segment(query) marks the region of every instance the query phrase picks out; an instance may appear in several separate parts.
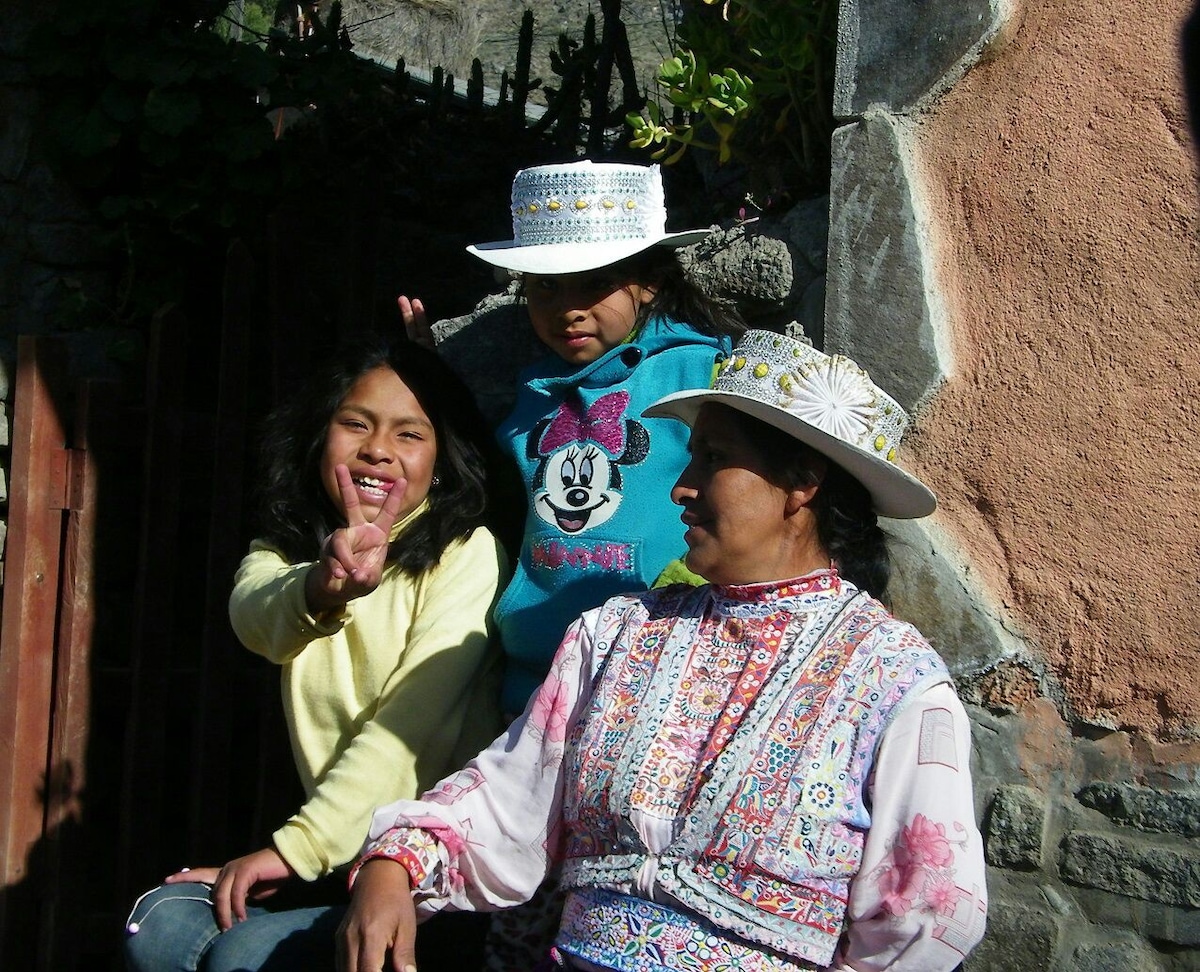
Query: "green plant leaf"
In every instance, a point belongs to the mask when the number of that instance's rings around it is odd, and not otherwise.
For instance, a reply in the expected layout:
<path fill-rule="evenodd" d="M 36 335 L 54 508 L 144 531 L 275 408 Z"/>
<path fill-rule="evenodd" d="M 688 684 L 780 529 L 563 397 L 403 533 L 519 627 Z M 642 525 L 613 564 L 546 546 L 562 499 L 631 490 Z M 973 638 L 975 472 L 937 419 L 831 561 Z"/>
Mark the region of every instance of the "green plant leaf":
<path fill-rule="evenodd" d="M 144 109 L 145 121 L 149 128 L 162 135 L 177 136 L 197 122 L 202 113 L 200 99 L 194 91 L 179 89 L 154 89 L 148 94 Z"/>

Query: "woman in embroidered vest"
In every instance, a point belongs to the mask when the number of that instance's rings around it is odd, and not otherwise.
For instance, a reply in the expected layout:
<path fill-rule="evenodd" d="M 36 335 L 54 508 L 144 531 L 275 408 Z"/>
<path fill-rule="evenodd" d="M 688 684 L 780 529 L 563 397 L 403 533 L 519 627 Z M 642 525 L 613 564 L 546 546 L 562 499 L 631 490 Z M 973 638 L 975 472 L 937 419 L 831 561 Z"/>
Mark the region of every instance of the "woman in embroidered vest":
<path fill-rule="evenodd" d="M 548 676 L 522 716 L 495 744 L 417 801 L 400 801 L 377 810 L 363 856 L 355 869 L 353 900 L 339 935 L 341 972 L 411 969 L 415 921 L 441 910 L 498 910 L 522 902 L 556 864 L 569 897 L 548 967 L 639 972 L 716 969 L 935 972 L 954 969 L 982 936 L 986 911 L 985 874 L 969 776 L 970 726 L 942 660 L 913 627 L 892 617 L 880 602 L 890 570 L 877 515 L 918 518 L 934 511 L 933 493 L 893 462 L 908 416 L 853 363 L 771 332 L 750 331 L 709 390 L 669 394 L 646 411 L 690 425 L 690 462 L 671 491 L 687 530 L 687 565 L 711 583 L 619 596 L 580 617 L 566 634 Z"/>

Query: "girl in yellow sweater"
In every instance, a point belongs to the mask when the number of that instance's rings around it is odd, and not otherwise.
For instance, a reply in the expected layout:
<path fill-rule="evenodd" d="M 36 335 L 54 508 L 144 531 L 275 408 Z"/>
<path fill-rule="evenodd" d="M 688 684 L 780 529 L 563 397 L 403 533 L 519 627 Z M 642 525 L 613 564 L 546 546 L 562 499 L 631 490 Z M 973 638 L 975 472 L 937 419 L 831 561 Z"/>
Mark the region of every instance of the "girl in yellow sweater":
<path fill-rule="evenodd" d="M 284 705 L 295 762 L 308 799 L 272 836 L 270 845 L 218 867 L 184 869 L 138 900 L 127 924 L 126 957 L 131 970 L 331 969 L 333 938 L 343 908 L 335 905 L 271 911 L 258 904 L 288 882 L 318 880 L 355 859 L 374 808 L 393 799 L 415 797 L 489 743 L 501 729 L 498 699 L 500 664 L 488 626 L 490 608 L 508 573 L 502 546 L 485 525 L 491 446 L 468 390 L 432 352 L 409 344 L 362 347 L 270 417 L 265 437 L 265 529 L 239 567 L 229 606 L 232 625 L 246 647 L 281 666 Z"/>

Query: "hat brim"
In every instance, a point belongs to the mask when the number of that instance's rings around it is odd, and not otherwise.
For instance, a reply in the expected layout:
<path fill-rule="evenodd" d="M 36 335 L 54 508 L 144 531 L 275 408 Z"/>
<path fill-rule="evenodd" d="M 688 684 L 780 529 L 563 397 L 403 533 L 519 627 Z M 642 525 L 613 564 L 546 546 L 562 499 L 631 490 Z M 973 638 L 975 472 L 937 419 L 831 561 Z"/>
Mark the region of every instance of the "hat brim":
<path fill-rule="evenodd" d="M 658 400 L 642 412 L 643 416 L 674 418 L 692 427 L 701 406 L 707 403 L 722 404 L 749 415 L 788 434 L 811 447 L 842 467 L 868 490 L 877 514 L 887 517 L 909 519 L 927 516 L 936 509 L 936 497 L 923 483 L 894 464 L 853 446 L 780 408 L 739 393 L 713 390 L 695 390 L 674 393 Z"/>
<path fill-rule="evenodd" d="M 605 267 L 656 246 L 676 248 L 697 243 L 710 235 L 710 228 L 663 234 L 659 237 L 597 242 L 578 242 L 526 245 L 521 245 L 511 240 L 480 243 L 467 246 L 467 251 L 489 264 L 516 272 L 549 275 L 575 273 Z"/>

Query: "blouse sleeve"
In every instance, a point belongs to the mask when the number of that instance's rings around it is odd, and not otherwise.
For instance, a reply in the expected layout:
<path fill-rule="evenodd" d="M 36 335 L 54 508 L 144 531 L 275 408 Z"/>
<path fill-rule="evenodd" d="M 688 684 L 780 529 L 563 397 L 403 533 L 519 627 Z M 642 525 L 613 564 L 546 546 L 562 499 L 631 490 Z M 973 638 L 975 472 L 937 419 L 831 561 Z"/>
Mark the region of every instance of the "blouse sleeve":
<path fill-rule="evenodd" d="M 924 691 L 900 712 L 882 738 L 869 787 L 872 817 L 861 869 L 850 886 L 847 933 L 830 972 L 950 972 L 983 936 L 986 914 L 985 864 L 981 836 L 976 825 L 969 763 L 971 739 L 969 719 L 952 686 L 943 682 Z"/>
<path fill-rule="evenodd" d="M 359 866 L 372 857 L 388 857 L 404 865 L 411 876 L 420 915 L 425 916 L 443 909 L 483 911 L 510 907 L 528 900 L 549 871 L 558 851 L 563 793 L 563 763 L 566 739 L 587 700 L 594 633 L 589 624 L 596 612 L 590 612 L 568 628 L 547 677 L 522 714 L 502 736 L 455 775 L 442 781 L 417 801 L 399 801 L 376 810 Z"/>

